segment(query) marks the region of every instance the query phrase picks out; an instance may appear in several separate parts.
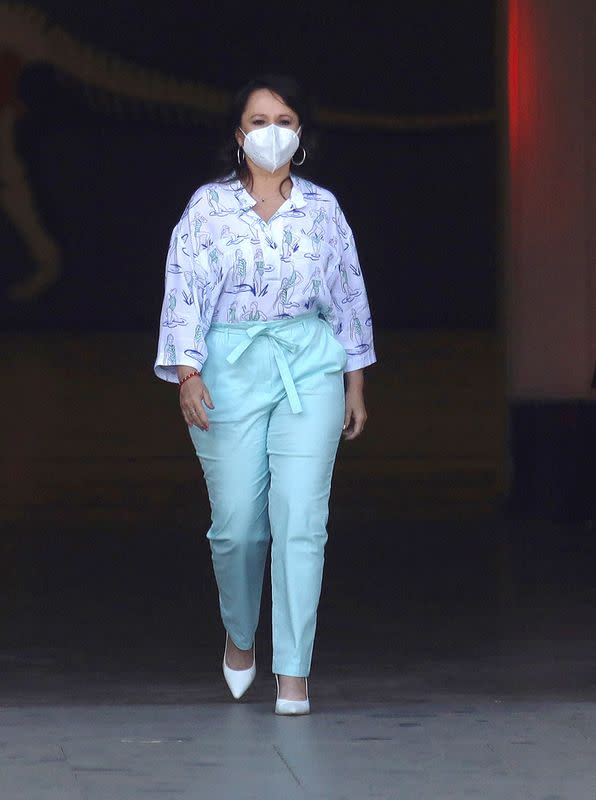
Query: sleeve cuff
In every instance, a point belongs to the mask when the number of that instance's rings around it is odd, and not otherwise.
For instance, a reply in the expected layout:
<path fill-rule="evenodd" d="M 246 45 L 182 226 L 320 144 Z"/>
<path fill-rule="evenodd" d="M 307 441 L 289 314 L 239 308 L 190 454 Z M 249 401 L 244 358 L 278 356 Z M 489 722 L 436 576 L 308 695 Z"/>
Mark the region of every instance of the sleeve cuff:
<path fill-rule="evenodd" d="M 361 355 L 348 355 L 346 363 L 344 367 L 344 373 L 363 368 L 377 362 L 377 360 L 374 348 L 371 348 Z"/>
<path fill-rule="evenodd" d="M 177 357 L 175 365 L 166 364 L 164 360 L 157 359 L 154 365 L 154 372 L 157 377 L 165 381 L 174 383 L 179 383 L 177 372 L 177 366 L 186 366 L 194 368 L 201 372 L 207 356 L 199 358 L 197 350 L 197 357 L 193 358 L 183 353 Z"/>

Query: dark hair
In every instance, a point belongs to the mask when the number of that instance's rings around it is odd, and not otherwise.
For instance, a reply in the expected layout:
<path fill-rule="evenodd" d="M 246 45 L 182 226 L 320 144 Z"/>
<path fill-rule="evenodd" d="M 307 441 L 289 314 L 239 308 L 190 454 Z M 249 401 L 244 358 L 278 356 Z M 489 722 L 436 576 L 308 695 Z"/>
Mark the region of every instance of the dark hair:
<path fill-rule="evenodd" d="M 230 105 L 224 125 L 221 148 L 219 154 L 220 159 L 223 163 L 224 169 L 215 180 L 219 182 L 230 182 L 239 179 L 251 189 L 252 177 L 245 159 L 238 163 L 238 146 L 235 135 L 250 95 L 256 90 L 267 89 L 280 97 L 282 101 L 294 111 L 298 116 L 301 127 L 301 144 L 306 149 L 309 161 L 316 144 L 312 123 L 311 100 L 306 95 L 303 89 L 293 77 L 287 75 L 271 74 L 261 74 L 250 80 L 235 94 Z M 300 166 L 292 165 L 292 170 L 299 174 L 303 174 L 307 171 Z M 280 185 L 280 191 L 285 182 L 287 178 Z"/>

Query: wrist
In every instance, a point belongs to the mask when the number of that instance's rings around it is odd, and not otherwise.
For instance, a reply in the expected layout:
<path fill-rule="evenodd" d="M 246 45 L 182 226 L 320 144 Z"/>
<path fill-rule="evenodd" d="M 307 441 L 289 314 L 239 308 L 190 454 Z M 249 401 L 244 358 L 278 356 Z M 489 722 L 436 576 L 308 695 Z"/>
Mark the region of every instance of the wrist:
<path fill-rule="evenodd" d="M 179 377 L 179 391 L 183 391 L 182 390 L 183 385 L 191 380 L 196 379 L 201 379 L 201 376 L 198 370 L 187 371 L 187 372 L 183 377 Z"/>
<path fill-rule="evenodd" d="M 199 375 L 201 374 L 199 369 L 186 365 L 178 365 L 176 369 L 177 369 L 177 375 L 179 382 L 183 380 L 186 376 L 192 373 L 195 373 Z"/>

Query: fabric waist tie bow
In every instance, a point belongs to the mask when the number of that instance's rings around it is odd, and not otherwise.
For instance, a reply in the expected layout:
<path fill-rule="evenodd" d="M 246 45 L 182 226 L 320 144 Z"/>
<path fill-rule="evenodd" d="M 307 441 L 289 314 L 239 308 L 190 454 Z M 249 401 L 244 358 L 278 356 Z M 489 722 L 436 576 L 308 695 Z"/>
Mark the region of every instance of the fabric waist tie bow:
<path fill-rule="evenodd" d="M 235 363 L 258 336 L 267 336 L 272 342 L 274 350 L 274 355 L 284 387 L 286 391 L 292 413 L 298 413 L 302 411 L 302 407 L 290 370 L 284 351 L 296 352 L 299 345 L 268 329 L 267 324 L 258 323 L 245 330 L 247 337 L 230 352 L 226 360 L 231 364 Z"/>

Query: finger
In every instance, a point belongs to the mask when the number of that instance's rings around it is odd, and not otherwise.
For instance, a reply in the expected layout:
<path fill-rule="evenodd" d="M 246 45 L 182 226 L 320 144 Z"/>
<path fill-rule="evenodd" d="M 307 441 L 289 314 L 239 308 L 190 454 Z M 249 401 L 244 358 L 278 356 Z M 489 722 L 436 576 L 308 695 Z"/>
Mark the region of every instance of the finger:
<path fill-rule="evenodd" d="M 366 411 L 363 411 L 360 415 L 358 420 L 360 431 L 362 431 L 367 421 L 367 415 Z"/>
<path fill-rule="evenodd" d="M 188 417 L 190 421 L 190 425 L 198 427 L 202 429 L 205 427 L 203 422 L 201 421 L 200 416 L 197 409 L 193 407 L 189 407 L 187 413 Z"/>
<path fill-rule="evenodd" d="M 355 421 L 354 430 L 354 435 L 357 436 L 361 434 L 364 428 L 366 421 L 366 417 L 364 414 L 356 417 Z"/>
<path fill-rule="evenodd" d="M 180 407 L 183 418 L 186 424 L 190 427 L 192 424 L 191 415 L 188 408 L 184 405 L 185 404 L 180 403 Z"/>
<path fill-rule="evenodd" d="M 197 409 L 195 409 L 195 416 L 199 422 L 199 426 L 206 430 L 207 430 L 209 426 L 208 423 L 208 419 L 204 410 L 201 406 Z"/>
<path fill-rule="evenodd" d="M 352 424 L 345 432 L 345 438 L 351 440 L 357 437 L 362 432 L 364 425 L 365 417 L 354 412 L 352 419 Z"/>
<path fill-rule="evenodd" d="M 203 398 L 208 407 L 213 409 L 215 407 L 209 392 L 206 386 L 205 385 L 204 392 L 204 398 Z"/>
<path fill-rule="evenodd" d="M 344 431 L 349 428 L 352 412 L 351 408 L 347 407 L 345 412 L 343 429 Z"/>

